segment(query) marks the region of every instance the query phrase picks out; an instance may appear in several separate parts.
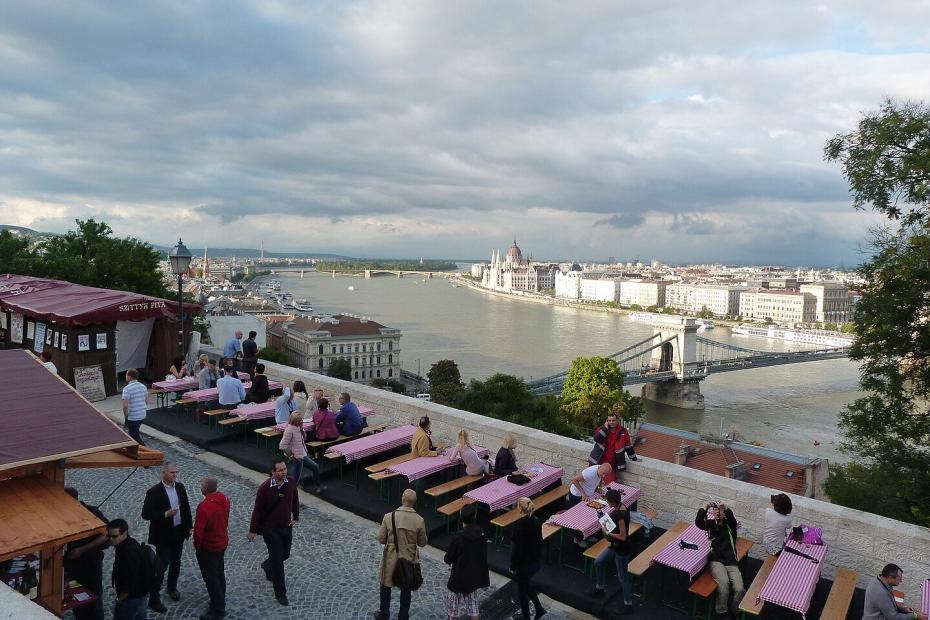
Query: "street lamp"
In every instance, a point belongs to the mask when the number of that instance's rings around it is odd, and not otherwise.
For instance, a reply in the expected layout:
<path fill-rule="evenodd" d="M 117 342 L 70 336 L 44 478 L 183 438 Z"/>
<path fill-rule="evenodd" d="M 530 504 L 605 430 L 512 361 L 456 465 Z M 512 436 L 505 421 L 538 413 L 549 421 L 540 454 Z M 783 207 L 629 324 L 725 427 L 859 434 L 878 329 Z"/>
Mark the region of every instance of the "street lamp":
<path fill-rule="evenodd" d="M 189 267 L 192 260 L 192 256 L 190 252 L 184 245 L 181 239 L 179 238 L 178 244 L 172 248 L 168 255 L 172 273 L 177 276 L 178 286 L 178 309 L 177 316 L 179 323 L 179 350 L 181 357 L 185 356 L 184 346 L 183 301 L 183 275 L 188 272 Z"/>

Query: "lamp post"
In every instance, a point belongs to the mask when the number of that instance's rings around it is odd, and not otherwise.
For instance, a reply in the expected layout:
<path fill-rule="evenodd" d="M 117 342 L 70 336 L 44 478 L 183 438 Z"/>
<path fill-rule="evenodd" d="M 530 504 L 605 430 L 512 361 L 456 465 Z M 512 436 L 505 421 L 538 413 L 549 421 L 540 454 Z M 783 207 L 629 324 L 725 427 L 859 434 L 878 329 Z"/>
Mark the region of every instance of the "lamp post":
<path fill-rule="evenodd" d="M 179 238 L 178 244 L 172 248 L 168 255 L 172 273 L 177 276 L 178 286 L 178 309 L 177 316 L 179 323 L 179 352 L 182 357 L 185 357 L 184 344 L 183 287 L 183 275 L 187 273 L 192 259 L 191 253 L 184 245 L 181 239 Z"/>

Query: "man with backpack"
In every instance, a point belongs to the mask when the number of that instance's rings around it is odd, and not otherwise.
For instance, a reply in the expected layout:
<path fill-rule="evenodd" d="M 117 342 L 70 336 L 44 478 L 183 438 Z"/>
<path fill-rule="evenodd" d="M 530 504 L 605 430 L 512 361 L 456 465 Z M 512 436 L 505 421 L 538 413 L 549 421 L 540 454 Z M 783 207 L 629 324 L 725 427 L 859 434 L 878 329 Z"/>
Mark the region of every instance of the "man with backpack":
<path fill-rule="evenodd" d="M 128 523 L 123 519 L 114 519 L 107 524 L 107 536 L 115 551 L 115 558 L 112 570 L 112 582 L 116 595 L 116 603 L 113 616 L 114 620 L 147 620 L 147 604 L 150 590 L 158 581 L 155 553 L 128 535 Z"/>
<path fill-rule="evenodd" d="M 723 503 L 718 504 L 709 502 L 697 511 L 695 525 L 706 532 L 711 546 L 708 558 L 710 571 L 717 585 L 716 610 L 718 617 L 722 620 L 728 617 L 731 590 L 732 596 L 733 619 L 738 616 L 737 608 L 745 593 L 743 581 L 736 554 L 737 522 L 731 510 Z"/>

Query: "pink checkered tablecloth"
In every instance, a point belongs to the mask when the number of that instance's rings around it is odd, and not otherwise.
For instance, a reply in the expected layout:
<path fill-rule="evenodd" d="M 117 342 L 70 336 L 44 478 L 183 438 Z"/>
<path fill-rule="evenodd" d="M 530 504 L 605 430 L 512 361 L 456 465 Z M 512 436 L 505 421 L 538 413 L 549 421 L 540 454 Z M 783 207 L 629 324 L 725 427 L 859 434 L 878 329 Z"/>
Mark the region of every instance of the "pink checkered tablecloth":
<path fill-rule="evenodd" d="M 449 467 L 458 466 L 462 460 L 451 461 L 447 455 L 455 448 L 450 446 L 442 455 L 434 457 L 419 457 L 403 463 L 395 465 L 387 469 L 387 471 L 406 476 L 409 482 L 431 475 Z M 483 447 L 475 446 L 478 455 L 482 457 L 489 455 L 489 450 Z"/>
<path fill-rule="evenodd" d="M 151 385 L 152 389 L 158 389 L 170 392 L 186 392 L 192 390 L 197 390 L 199 387 L 199 380 L 195 376 L 181 380 L 153 382 Z M 246 372 L 238 372 L 238 378 L 243 381 L 250 381 L 250 376 Z"/>
<path fill-rule="evenodd" d="M 923 581 L 921 587 L 922 596 L 921 597 L 922 602 L 921 605 L 921 609 L 922 613 L 926 614 L 930 613 L 930 579 Z"/>
<path fill-rule="evenodd" d="M 590 507 L 584 502 L 580 502 L 571 508 L 550 518 L 547 522 L 581 532 L 585 538 L 600 530 L 596 509 Z M 642 492 L 638 488 L 614 482 L 608 485 L 607 489 L 618 489 L 623 493 L 622 500 L 623 505 L 628 508 L 634 504 L 642 496 Z"/>
<path fill-rule="evenodd" d="M 214 388 L 198 389 L 185 392 L 181 398 L 198 400 L 200 402 L 216 400 L 218 396 L 218 388 Z M 269 390 L 278 390 L 283 389 L 283 385 L 281 382 L 273 381 L 269 381 Z M 249 390 L 251 386 L 251 382 L 243 382 L 244 389 Z"/>
<path fill-rule="evenodd" d="M 231 410 L 230 414 L 246 418 L 250 420 L 255 420 L 269 418 L 273 418 L 275 413 L 275 402 L 273 400 L 263 403 L 252 403 L 245 405 L 241 405 L 236 408 Z"/>
<path fill-rule="evenodd" d="M 465 492 L 465 496 L 488 505 L 491 511 L 513 506 L 521 496 L 531 497 L 557 481 L 564 475 L 564 469 L 540 463 L 523 468 L 524 470 L 535 475 L 529 482 L 523 485 L 517 485 L 508 481 L 506 477 L 502 477 L 471 491 Z"/>
<path fill-rule="evenodd" d="M 791 548 L 815 558 L 819 562 L 815 563 L 809 559 L 784 550 L 780 554 L 759 594 L 760 599 L 798 612 L 805 618 L 814 591 L 819 579 L 827 551 L 827 545 L 807 545 L 790 540 L 785 545 L 786 549 Z"/>
<path fill-rule="evenodd" d="M 413 425 L 408 425 L 390 429 L 331 447 L 326 452 L 341 454 L 344 458 L 346 463 L 377 454 L 405 445 L 409 444 L 412 439 L 415 429 Z"/>
<path fill-rule="evenodd" d="M 673 568 L 687 572 L 692 580 L 700 573 L 707 564 L 710 545 L 706 531 L 699 528 L 692 524 L 655 556 L 654 561 Z M 696 544 L 698 549 L 684 549 L 679 546 L 679 541 L 684 541 Z"/>

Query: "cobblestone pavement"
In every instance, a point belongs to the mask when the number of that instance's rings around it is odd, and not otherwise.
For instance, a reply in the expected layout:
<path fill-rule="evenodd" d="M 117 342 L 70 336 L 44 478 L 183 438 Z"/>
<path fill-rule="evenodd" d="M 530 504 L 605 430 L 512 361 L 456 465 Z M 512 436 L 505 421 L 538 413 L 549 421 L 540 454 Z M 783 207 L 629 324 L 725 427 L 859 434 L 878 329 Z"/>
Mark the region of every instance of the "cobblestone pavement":
<path fill-rule="evenodd" d="M 203 461 L 203 449 L 185 442 L 167 444 L 149 438 L 148 445 L 163 451 L 167 459 L 178 464 L 179 479 L 188 489 L 193 511 L 200 499 L 199 479 L 210 473 L 219 478 L 221 491 L 230 497 L 232 507 L 230 519 L 230 546 L 226 554 L 227 596 L 227 616 L 230 620 L 261 619 L 369 619 L 378 605 L 377 573 L 383 547 L 377 542 L 375 524 L 354 517 L 346 518 L 331 506 L 320 506 L 318 499 L 304 494 L 300 523 L 295 527 L 292 555 L 285 565 L 290 607 L 282 607 L 275 601 L 270 584 L 264 578 L 259 564 L 265 557 L 265 548 L 259 537 L 252 543 L 247 542 L 246 533 L 257 484 L 251 480 Z M 125 517 L 130 526 L 130 535 L 144 543 L 148 529 L 140 514 L 145 491 L 160 479 L 159 468 L 137 469 L 100 508 L 107 518 Z M 195 619 L 207 609 L 208 599 L 196 562 L 192 542 L 188 541 L 185 548 L 179 585 L 180 603 L 162 596 L 168 610 L 166 614 L 149 613 L 149 619 Z M 444 619 L 443 595 L 449 570 L 441 561 L 427 554 L 423 558 L 424 586 L 412 596 L 411 619 Z M 66 483 L 77 488 L 83 501 L 95 505 L 103 501 L 130 473 L 129 469 L 89 469 L 67 471 Z M 109 550 L 105 553 L 104 583 L 109 584 L 113 555 Z M 113 589 L 108 585 L 104 598 L 108 618 L 112 617 Z M 566 616 L 553 610 L 545 617 L 555 620 L 564 620 Z M 394 590 L 392 610 L 395 615 L 400 591 Z"/>

